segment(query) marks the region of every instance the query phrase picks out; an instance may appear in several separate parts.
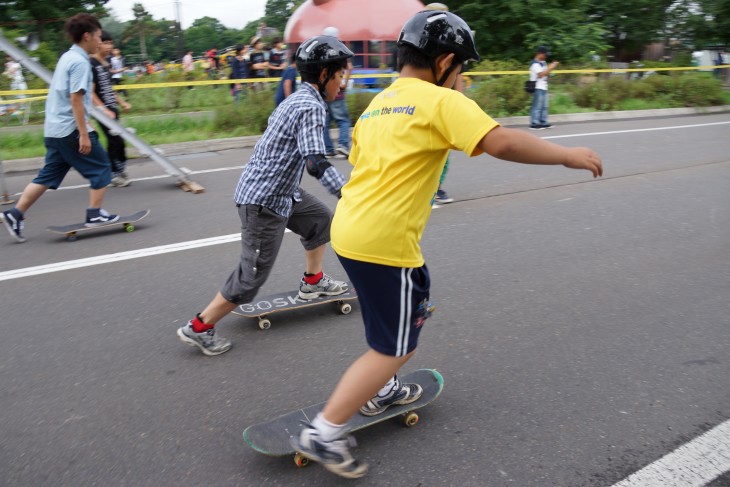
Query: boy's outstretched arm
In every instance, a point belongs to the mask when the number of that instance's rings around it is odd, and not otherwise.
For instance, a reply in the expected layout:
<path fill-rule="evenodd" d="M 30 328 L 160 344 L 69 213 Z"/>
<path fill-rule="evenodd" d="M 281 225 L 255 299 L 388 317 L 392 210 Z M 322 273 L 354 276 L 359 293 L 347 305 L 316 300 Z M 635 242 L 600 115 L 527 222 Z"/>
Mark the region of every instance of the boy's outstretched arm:
<path fill-rule="evenodd" d="M 572 169 L 583 169 L 591 171 L 594 177 L 602 176 L 603 172 L 601 159 L 593 150 L 583 147 L 569 148 L 546 141 L 521 130 L 500 127 L 496 127 L 484 136 L 478 145 L 484 152 L 498 159 L 528 164 L 553 165 L 559 164 Z"/>

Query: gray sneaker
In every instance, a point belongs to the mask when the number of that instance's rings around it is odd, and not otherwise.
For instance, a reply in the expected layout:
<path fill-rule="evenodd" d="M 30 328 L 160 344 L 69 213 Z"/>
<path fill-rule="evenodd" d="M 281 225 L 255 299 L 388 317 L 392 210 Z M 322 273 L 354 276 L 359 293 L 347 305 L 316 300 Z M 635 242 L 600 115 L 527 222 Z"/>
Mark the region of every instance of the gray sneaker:
<path fill-rule="evenodd" d="M 390 392 L 383 397 L 377 395 L 367 402 L 359 411 L 362 415 L 369 416 L 374 416 L 383 413 L 389 407 L 395 405 L 402 405 L 409 404 L 418 400 L 421 396 L 423 391 L 421 386 L 417 384 L 404 384 L 397 380 Z"/>
<path fill-rule="evenodd" d="M 355 438 L 350 436 L 326 442 L 322 440 L 318 431 L 310 425 L 305 423 L 303 428 L 299 435 L 291 438 L 290 443 L 295 450 L 309 459 L 320 463 L 329 471 L 345 478 L 359 478 L 367 473 L 368 466 L 359 462 L 353 458 L 350 452 L 350 448 L 356 446 Z"/>
<path fill-rule="evenodd" d="M 229 350 L 232 346 L 231 342 L 227 339 L 215 336 L 215 330 L 212 328 L 205 332 L 199 333 L 194 332 L 190 321 L 185 326 L 181 327 L 177 330 L 177 334 L 182 342 L 190 346 L 197 346 L 205 355 L 212 356 L 222 354 Z"/>
<path fill-rule="evenodd" d="M 298 295 L 301 299 L 308 300 L 314 299 L 320 296 L 331 296 L 345 293 L 348 289 L 348 285 L 346 282 L 333 280 L 330 276 L 324 273 L 322 278 L 317 284 L 308 284 L 302 279 L 300 283 L 300 287 Z"/>
<path fill-rule="evenodd" d="M 114 176 L 111 181 L 112 182 L 108 185 L 111 187 L 126 187 L 130 185 L 131 183 L 128 178 L 124 177 L 124 173 L 120 173 L 120 175 Z"/>

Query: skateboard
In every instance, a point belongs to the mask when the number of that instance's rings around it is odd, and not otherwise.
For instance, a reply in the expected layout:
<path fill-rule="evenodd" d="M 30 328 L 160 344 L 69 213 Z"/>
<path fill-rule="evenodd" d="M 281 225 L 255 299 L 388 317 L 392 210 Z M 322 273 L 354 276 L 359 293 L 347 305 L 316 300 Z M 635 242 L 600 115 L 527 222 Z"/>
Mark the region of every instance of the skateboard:
<path fill-rule="evenodd" d="M 116 222 L 94 227 L 86 227 L 84 223 L 80 223 L 63 226 L 49 226 L 46 230 L 50 232 L 64 234 L 69 242 L 77 240 L 77 234 L 86 231 L 91 231 L 110 228 L 116 226 L 121 225 L 126 232 L 133 232 L 135 228 L 134 224 L 147 216 L 150 212 L 150 210 L 145 210 L 126 216 L 120 216 Z"/>
<path fill-rule="evenodd" d="M 294 455 L 294 462 L 299 467 L 304 467 L 309 463 L 309 459 L 294 450 L 290 444 L 290 437 L 298 434 L 302 428 L 301 421 L 310 423 L 323 408 L 324 402 L 293 411 L 289 413 L 266 422 L 250 426 L 243 431 L 243 438 L 250 447 L 259 453 L 269 456 L 281 456 Z M 440 394 L 444 385 L 444 380 L 440 373 L 433 369 L 420 369 L 401 378 L 404 383 L 418 383 L 423 389 L 423 394 L 419 399 L 411 404 L 392 406 L 380 415 L 367 417 L 358 413 L 348 422 L 348 432 L 352 433 L 378 423 L 394 418 L 399 417 L 405 427 L 414 427 L 419 421 L 419 415 L 414 411 L 433 402 Z"/>
<path fill-rule="evenodd" d="M 347 315 L 352 311 L 352 305 L 346 301 L 357 300 L 357 295 L 355 290 L 349 282 L 348 289 L 345 293 L 333 296 L 322 296 L 309 300 L 302 299 L 298 295 L 298 290 L 270 295 L 262 298 L 258 301 L 241 305 L 231 312 L 237 315 L 250 318 L 258 318 L 258 323 L 261 330 L 270 329 L 271 322 L 268 318 L 269 315 L 278 312 L 321 305 L 327 303 L 336 303 L 339 307 L 340 313 Z"/>

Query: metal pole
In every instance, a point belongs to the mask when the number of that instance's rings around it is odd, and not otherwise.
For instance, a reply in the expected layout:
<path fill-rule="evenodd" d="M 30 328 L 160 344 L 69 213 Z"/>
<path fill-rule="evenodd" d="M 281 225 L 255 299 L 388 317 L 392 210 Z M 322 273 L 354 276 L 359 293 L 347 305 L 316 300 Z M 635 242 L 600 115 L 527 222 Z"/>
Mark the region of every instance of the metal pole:
<path fill-rule="evenodd" d="M 2 199 L 0 200 L 0 204 L 4 205 L 8 205 L 13 203 L 16 201 L 9 198 L 9 194 L 7 189 L 3 164 L 2 158 L 0 156 L 0 190 L 2 193 Z"/>
<path fill-rule="evenodd" d="M 163 156 L 143 140 L 130 132 L 115 120 L 107 116 L 93 106 L 90 115 L 118 134 L 128 142 L 136 147 L 142 154 L 146 155 L 163 167 L 166 173 L 177 178 L 179 186 L 186 191 L 197 193 L 203 192 L 204 188 L 194 181 L 190 180 L 184 172 L 170 160 Z M 5 38 L 0 29 L 0 50 L 9 54 L 29 70 L 50 85 L 52 78 L 52 73 L 46 68 L 32 59 L 23 51 Z"/>

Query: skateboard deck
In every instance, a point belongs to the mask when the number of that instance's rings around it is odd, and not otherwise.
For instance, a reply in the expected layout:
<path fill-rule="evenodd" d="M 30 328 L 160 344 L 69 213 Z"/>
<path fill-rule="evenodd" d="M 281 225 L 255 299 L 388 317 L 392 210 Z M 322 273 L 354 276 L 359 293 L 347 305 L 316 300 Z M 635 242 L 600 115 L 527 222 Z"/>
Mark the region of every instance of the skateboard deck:
<path fill-rule="evenodd" d="M 150 210 L 143 210 L 131 215 L 125 216 L 120 216 L 116 222 L 94 227 L 86 227 L 84 223 L 80 223 L 63 226 L 49 226 L 46 230 L 54 233 L 65 234 L 67 241 L 76 241 L 78 233 L 103 229 L 118 226 L 122 226 L 124 231 L 131 232 L 135 230 L 135 226 L 133 224 L 146 217 L 150 212 Z"/>
<path fill-rule="evenodd" d="M 298 434 L 302 427 L 301 421 L 310 423 L 323 408 L 324 402 L 293 411 L 289 413 L 266 422 L 250 426 L 243 431 L 244 440 L 254 450 L 267 456 L 280 456 L 293 455 L 296 466 L 303 467 L 308 463 L 308 459 L 294 450 L 289 442 L 291 437 Z M 378 423 L 400 416 L 405 426 L 410 427 L 415 426 L 419 420 L 419 415 L 414 411 L 429 404 L 439 396 L 444 386 L 444 380 L 440 373 L 433 369 L 420 369 L 400 378 L 404 383 L 418 383 L 423 389 L 423 394 L 419 399 L 411 404 L 392 406 L 380 415 L 368 417 L 357 413 L 348 424 L 348 432 L 352 433 Z"/>
<path fill-rule="evenodd" d="M 335 302 L 339 307 L 340 314 L 349 314 L 353 307 L 347 302 L 358 298 L 355 290 L 349 282 L 348 289 L 345 293 L 333 296 L 322 296 L 309 300 L 301 299 L 298 295 L 298 290 L 280 293 L 262 297 L 255 302 L 244 304 L 237 307 L 231 312 L 237 315 L 250 318 L 258 318 L 259 326 L 262 330 L 270 328 L 271 322 L 267 316 L 278 312 L 310 307 Z"/>

